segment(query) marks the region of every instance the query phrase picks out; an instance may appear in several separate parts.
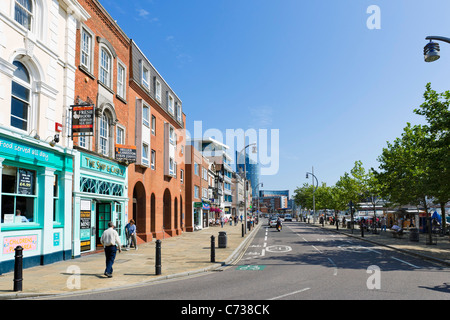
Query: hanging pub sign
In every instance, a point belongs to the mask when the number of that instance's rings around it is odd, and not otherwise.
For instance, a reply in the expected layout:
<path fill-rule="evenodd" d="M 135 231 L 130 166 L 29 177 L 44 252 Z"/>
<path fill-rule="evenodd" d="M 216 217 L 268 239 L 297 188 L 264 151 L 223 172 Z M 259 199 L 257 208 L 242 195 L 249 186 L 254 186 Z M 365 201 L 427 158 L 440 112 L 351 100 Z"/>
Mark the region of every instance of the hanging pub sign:
<path fill-rule="evenodd" d="M 93 133 L 95 108 L 93 104 L 82 104 L 78 105 L 71 105 L 72 113 L 72 135 L 75 133 Z"/>
<path fill-rule="evenodd" d="M 129 163 L 135 163 L 136 161 L 136 148 L 135 146 L 131 146 L 116 144 L 115 147 L 115 159 L 118 161 L 125 161 Z"/>

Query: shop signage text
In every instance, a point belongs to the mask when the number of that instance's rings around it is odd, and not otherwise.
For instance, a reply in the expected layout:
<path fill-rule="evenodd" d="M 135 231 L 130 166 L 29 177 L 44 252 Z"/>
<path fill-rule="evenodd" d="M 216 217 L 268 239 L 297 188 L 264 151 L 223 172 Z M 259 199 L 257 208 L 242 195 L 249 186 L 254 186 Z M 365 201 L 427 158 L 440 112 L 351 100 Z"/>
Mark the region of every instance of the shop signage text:
<path fill-rule="evenodd" d="M 94 158 L 88 157 L 83 155 L 82 159 L 81 160 L 81 167 L 86 168 L 94 170 L 101 172 L 123 177 L 125 175 L 125 171 L 124 167 L 117 164 L 110 163 L 102 161 L 96 158 Z"/>

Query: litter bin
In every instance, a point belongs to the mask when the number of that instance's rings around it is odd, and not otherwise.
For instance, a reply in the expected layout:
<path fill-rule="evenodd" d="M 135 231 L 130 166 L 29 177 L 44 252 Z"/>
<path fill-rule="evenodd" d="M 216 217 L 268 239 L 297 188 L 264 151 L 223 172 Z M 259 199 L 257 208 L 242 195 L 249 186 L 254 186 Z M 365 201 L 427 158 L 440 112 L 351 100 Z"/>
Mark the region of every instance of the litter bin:
<path fill-rule="evenodd" d="M 411 228 L 410 231 L 410 241 L 413 241 L 418 242 L 419 240 L 419 232 L 417 228 Z"/>
<path fill-rule="evenodd" d="M 218 247 L 221 248 L 226 248 L 227 246 L 227 235 L 225 231 L 221 231 L 220 233 L 219 231 L 218 242 Z"/>

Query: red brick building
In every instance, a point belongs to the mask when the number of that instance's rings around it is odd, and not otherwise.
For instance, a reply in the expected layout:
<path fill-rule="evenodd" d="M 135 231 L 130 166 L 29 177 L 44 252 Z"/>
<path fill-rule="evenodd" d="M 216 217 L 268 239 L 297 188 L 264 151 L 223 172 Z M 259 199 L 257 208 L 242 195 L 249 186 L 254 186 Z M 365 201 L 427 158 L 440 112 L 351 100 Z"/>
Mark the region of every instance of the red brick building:
<path fill-rule="evenodd" d="M 153 237 L 158 238 L 178 235 L 186 231 L 185 206 L 185 166 L 184 162 L 185 144 L 185 123 L 186 119 L 182 109 L 181 101 L 139 48 L 135 42 L 131 41 L 128 122 L 127 135 L 134 138 L 133 143 L 136 147 L 137 159 L 136 163 L 130 165 L 128 170 L 129 180 L 128 194 L 130 199 L 130 215 L 136 222 L 138 237 L 144 241 L 151 241 Z"/>
<path fill-rule="evenodd" d="M 129 102 L 127 89 L 130 52 L 130 40 L 101 5 L 98 0 L 79 0 L 80 4 L 91 17 L 77 25 L 76 44 L 75 100 L 73 105 L 92 104 L 95 108 L 93 114 L 92 127 L 86 132 L 76 132 L 72 129 L 71 135 L 73 139 L 75 152 L 74 171 L 74 230 L 75 240 L 80 235 L 81 252 L 93 250 L 100 244 L 100 238 L 109 221 L 115 222 L 118 232 L 124 241 L 123 228 L 128 219 L 128 192 L 127 163 L 116 159 L 115 145 L 134 145 L 134 137 L 127 134 Z M 72 124 L 81 115 L 73 113 Z"/>

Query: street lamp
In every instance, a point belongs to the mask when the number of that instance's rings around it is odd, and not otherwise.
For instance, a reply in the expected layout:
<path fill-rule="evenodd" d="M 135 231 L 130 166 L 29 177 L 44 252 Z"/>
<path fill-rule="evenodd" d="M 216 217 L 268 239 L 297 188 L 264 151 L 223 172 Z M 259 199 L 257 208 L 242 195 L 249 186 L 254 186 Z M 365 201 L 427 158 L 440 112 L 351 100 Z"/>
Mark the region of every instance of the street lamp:
<path fill-rule="evenodd" d="M 438 43 L 431 41 L 433 40 L 437 40 L 445 42 L 450 44 L 450 38 L 438 36 L 429 36 L 425 39 L 430 41 L 424 48 L 424 58 L 425 62 L 433 62 L 439 59 L 440 57 L 440 47 Z"/>
<path fill-rule="evenodd" d="M 259 190 L 259 186 L 263 187 L 263 183 L 262 182 L 258 184 L 254 189 L 255 190 L 257 189 L 258 190 L 258 194 L 257 199 L 258 199 L 257 214 L 258 214 L 260 210 L 260 203 Z"/>
<path fill-rule="evenodd" d="M 318 186 L 318 180 L 316 176 L 314 174 L 314 169 L 312 166 L 312 173 L 307 172 L 306 175 L 306 179 L 308 179 L 310 173 L 316 180 L 316 186 L 314 189 L 314 180 L 312 180 L 313 184 L 313 220 L 314 224 L 316 222 L 315 209 L 315 191 L 317 190 Z"/>
<path fill-rule="evenodd" d="M 244 155 L 244 215 L 245 233 L 247 233 L 247 196 L 246 189 L 247 191 L 246 174 L 246 160 Z M 238 159 L 240 159 L 242 152 L 244 152 L 248 147 L 253 146 L 252 150 L 253 154 L 257 152 L 256 143 L 253 143 L 246 146 L 241 150 L 239 154 Z"/>

